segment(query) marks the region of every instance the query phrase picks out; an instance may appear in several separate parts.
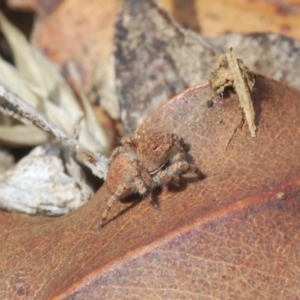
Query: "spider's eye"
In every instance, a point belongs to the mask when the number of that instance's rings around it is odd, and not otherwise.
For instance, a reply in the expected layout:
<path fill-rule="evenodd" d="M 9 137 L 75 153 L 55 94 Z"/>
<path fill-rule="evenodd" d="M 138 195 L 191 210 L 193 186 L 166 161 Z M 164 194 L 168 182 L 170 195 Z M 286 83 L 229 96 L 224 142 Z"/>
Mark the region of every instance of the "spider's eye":
<path fill-rule="evenodd" d="M 158 147 L 158 145 L 152 145 L 152 150 L 156 150 Z"/>

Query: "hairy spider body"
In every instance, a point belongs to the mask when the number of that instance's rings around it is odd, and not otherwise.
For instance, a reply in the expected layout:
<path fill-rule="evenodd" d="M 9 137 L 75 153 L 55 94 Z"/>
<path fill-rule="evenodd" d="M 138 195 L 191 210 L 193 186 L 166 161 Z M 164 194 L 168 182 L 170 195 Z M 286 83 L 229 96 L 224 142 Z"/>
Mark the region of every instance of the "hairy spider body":
<path fill-rule="evenodd" d="M 102 227 L 107 217 L 109 211 L 115 201 L 123 199 L 133 194 L 139 194 L 142 196 L 149 194 L 153 189 L 159 186 L 165 186 L 172 182 L 176 183 L 180 183 L 180 176 L 185 173 L 191 172 L 196 173 L 197 169 L 185 160 L 185 152 L 180 139 L 177 135 L 166 133 L 152 133 L 141 139 L 135 137 L 125 138 L 121 139 L 122 145 L 114 150 L 109 160 L 109 170 L 107 178 L 107 186 L 112 195 L 107 199 L 105 208 L 101 220 L 100 226 Z M 157 208 L 159 208 L 157 204 L 151 199 L 151 203 Z"/>

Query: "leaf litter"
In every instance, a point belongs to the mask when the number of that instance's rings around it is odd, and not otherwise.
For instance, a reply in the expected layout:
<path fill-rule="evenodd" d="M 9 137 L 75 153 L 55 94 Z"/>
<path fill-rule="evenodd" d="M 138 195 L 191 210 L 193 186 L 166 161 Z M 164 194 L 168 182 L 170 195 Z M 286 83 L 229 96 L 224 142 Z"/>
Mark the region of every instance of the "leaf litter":
<path fill-rule="evenodd" d="M 173 96 L 186 88 L 202 82 L 211 77 L 211 67 L 214 63 L 216 54 L 224 53 L 232 47 L 238 57 L 242 57 L 250 69 L 286 82 L 295 87 L 299 86 L 297 72 L 298 68 L 290 69 L 291 65 L 299 63 L 299 42 L 274 34 L 227 34 L 211 40 L 206 40 L 191 31 L 183 29 L 171 16 L 152 0 L 138 2 L 130 0 L 124 0 L 119 10 L 115 41 L 116 47 L 115 58 L 108 61 L 106 69 L 99 68 L 94 80 L 99 83 L 97 94 L 102 94 L 102 104 L 114 120 L 121 115 L 127 133 L 133 132 L 141 122 L 162 104 Z M 32 99 L 33 106 L 37 107 L 52 121 L 68 132 L 72 132 L 79 116 L 77 102 L 67 101 L 74 98 L 70 89 L 63 81 L 59 75 L 48 62 L 44 62 L 39 65 L 46 65 L 52 70 L 45 73 L 54 75 L 55 80 L 60 82 L 53 88 L 46 88 L 46 93 L 39 86 L 49 85 L 42 80 L 43 76 L 33 77 L 17 73 L 20 89 L 26 85 L 23 92 L 31 95 L 21 96 L 22 99 Z M 98 139 L 101 128 L 97 134 L 97 138 L 91 138 L 90 131 L 91 126 L 82 121 L 81 126 L 80 142 L 92 151 L 108 154 L 109 149 L 102 144 L 106 137 Z M 255 133 L 254 111 L 247 116 L 247 109 L 242 105 L 252 137 Z M 80 95 L 82 106 L 86 103 L 76 76 L 73 71 L 73 80 Z M 111 79 L 115 76 L 112 67 L 115 59 L 117 91 L 115 91 Z M 105 82 L 106 78 L 110 78 L 110 87 L 106 90 L 101 89 L 101 82 Z M 75 107 L 75 112 L 72 116 L 72 122 L 66 125 L 64 121 L 69 120 L 70 109 Z M 64 97 L 60 97 L 59 105 L 48 96 L 56 96 L 63 93 Z M 15 59 L 16 63 L 24 64 L 26 54 L 22 53 L 19 60 Z M 45 141 L 50 137 L 41 131 L 40 141 Z M 277 60 L 278 52 L 283 46 L 287 55 L 281 55 Z M 116 102 L 116 93 L 119 99 L 121 109 L 120 113 Z M 20 126 L 27 126 L 29 130 L 37 130 L 33 126 L 17 124 Z M 263 48 L 263 52 L 259 58 L 256 54 L 258 50 Z M 248 112 L 251 112 L 251 101 L 248 101 Z M 7 144 L 12 142 L 7 133 L 6 133 Z M 9 65 L 10 72 L 17 71 Z M 39 143 L 33 140 L 31 145 L 35 145 Z M 31 81 L 23 79 L 31 77 Z M 38 51 L 37 57 L 42 57 Z M 20 145 L 20 139 L 15 141 Z M 27 41 L 23 37 L 25 46 Z M 35 80 L 39 85 L 34 85 Z"/>
<path fill-rule="evenodd" d="M 70 88 L 55 68 L 38 50 L 28 43 L 25 37 L 0 12 L 0 24 L 1 30 L 12 50 L 15 66 L 10 64 L 0 57 L 0 93 L 1 111 L 5 116 L 1 115 L 0 138 L 2 148 L 9 147 L 39 146 L 34 149 L 13 167 L 2 172 L 0 178 L 0 206 L 5 210 L 31 214 L 41 213 L 51 215 L 61 215 L 75 209 L 88 201 L 93 194 L 92 190 L 88 185 L 78 161 L 86 165 L 98 178 L 105 178 L 107 171 L 107 160 L 105 156 L 109 153 L 109 143 L 105 132 L 96 120 L 90 103 L 82 91 L 80 95 L 81 105 Z M 76 153 L 78 160 L 75 160 L 70 150 Z M 80 83 L 77 79 L 77 86 L 80 90 Z M 7 116 L 13 117 L 15 121 L 10 120 Z M 61 144 L 54 143 L 53 138 Z"/>
<path fill-rule="evenodd" d="M 300 84 L 300 42 L 274 33 L 261 33 L 243 34 L 235 33 L 225 34 L 212 39 L 206 39 L 195 33 L 182 27 L 165 11 L 153 0 L 148 0 L 137 2 L 133 0 L 123 0 L 117 18 L 115 41 L 116 47 L 115 55 L 117 84 L 122 120 L 125 125 L 126 132 L 130 134 L 152 113 L 169 99 L 185 89 L 197 85 L 211 78 L 211 71 L 217 55 L 228 52 L 232 47 L 237 57 L 242 59 L 246 66 L 252 71 L 285 83 L 299 90 Z"/>

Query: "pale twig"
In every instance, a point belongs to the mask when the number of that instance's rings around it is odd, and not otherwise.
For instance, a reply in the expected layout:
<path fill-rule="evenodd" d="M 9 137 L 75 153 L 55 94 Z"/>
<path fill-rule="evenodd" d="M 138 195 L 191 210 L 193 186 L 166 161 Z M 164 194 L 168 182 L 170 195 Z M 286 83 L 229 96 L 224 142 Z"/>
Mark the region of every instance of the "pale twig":
<path fill-rule="evenodd" d="M 82 158 L 83 163 L 92 170 L 93 173 L 100 178 L 106 178 L 107 172 L 107 158 L 101 154 L 92 152 L 82 146 L 74 137 L 69 135 L 48 120 L 44 115 L 37 111 L 23 100 L 19 97 L 13 93 L 7 90 L 4 86 L 0 85 L 0 109 L 2 112 L 26 123 L 30 122 L 42 130 L 51 134 L 59 141 L 73 151 Z"/>

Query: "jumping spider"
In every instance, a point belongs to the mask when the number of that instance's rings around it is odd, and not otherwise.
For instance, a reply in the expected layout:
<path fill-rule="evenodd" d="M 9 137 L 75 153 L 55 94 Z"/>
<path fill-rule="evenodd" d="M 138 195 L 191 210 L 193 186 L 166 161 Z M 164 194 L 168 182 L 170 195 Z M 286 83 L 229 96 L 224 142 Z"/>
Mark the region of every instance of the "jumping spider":
<path fill-rule="evenodd" d="M 155 188 L 161 186 L 165 186 L 172 182 L 179 184 L 181 175 L 185 173 L 197 173 L 196 167 L 188 163 L 185 159 L 185 151 L 182 145 L 181 139 L 175 134 L 163 133 L 152 133 L 143 138 L 130 137 L 121 139 L 122 145 L 114 150 L 109 160 L 109 170 L 107 180 L 107 186 L 112 195 L 107 199 L 100 225 L 102 228 L 109 211 L 115 201 L 123 199 L 130 195 L 137 193 L 143 196 L 147 195 Z M 151 199 L 151 203 L 157 208 L 159 208 L 157 204 Z"/>

